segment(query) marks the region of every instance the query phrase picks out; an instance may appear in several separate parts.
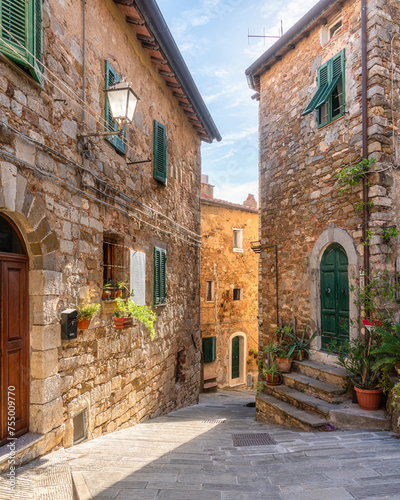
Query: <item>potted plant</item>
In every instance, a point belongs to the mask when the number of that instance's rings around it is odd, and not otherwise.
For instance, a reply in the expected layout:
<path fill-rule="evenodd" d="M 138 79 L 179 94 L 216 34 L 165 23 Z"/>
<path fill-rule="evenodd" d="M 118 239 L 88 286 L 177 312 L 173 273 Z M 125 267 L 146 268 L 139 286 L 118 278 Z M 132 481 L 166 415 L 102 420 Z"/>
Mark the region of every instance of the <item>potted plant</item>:
<path fill-rule="evenodd" d="M 378 386 L 381 370 L 379 366 L 376 366 L 378 358 L 374 353 L 379 344 L 379 339 L 373 330 L 363 339 L 354 339 L 344 342 L 339 345 L 338 342 L 332 342 L 328 347 L 329 354 L 336 354 L 337 358 L 337 364 L 345 370 L 356 391 L 358 403 L 361 408 L 367 410 L 375 410 L 379 409 L 382 390 Z"/>
<path fill-rule="evenodd" d="M 379 354 L 384 356 L 373 365 L 377 368 L 382 368 L 383 371 L 387 371 L 395 368 L 400 377 L 400 323 L 397 322 L 388 327 L 378 326 L 376 329 L 376 333 L 381 338 L 382 342 L 373 352 L 373 354 L 377 355 Z"/>
<path fill-rule="evenodd" d="M 77 306 L 78 314 L 78 329 L 85 330 L 83 329 L 88 329 L 91 321 L 91 318 L 98 312 L 100 308 L 100 304 L 91 302 L 89 300 L 85 300 L 82 304 Z"/>
<path fill-rule="evenodd" d="M 267 385 L 272 386 L 280 385 L 282 380 L 282 376 L 278 369 L 276 361 L 274 361 L 271 367 L 268 368 L 263 372 Z"/>
<path fill-rule="evenodd" d="M 317 333 L 318 332 L 314 332 L 309 338 L 306 338 L 308 323 L 307 323 L 301 335 L 301 337 L 297 337 L 295 334 L 288 330 L 285 333 L 287 337 L 291 340 L 292 344 L 288 354 L 290 358 L 292 355 L 295 360 L 301 361 L 305 358 L 305 354 L 310 354 L 309 348 L 311 343 L 314 339 Z"/>
<path fill-rule="evenodd" d="M 128 327 L 133 326 L 133 318 L 128 308 L 127 301 L 120 297 L 115 298 L 116 308 L 114 312 L 115 319 L 114 317 L 115 328 L 120 329 Z"/>
<path fill-rule="evenodd" d="M 111 298 L 111 289 L 112 285 L 109 281 L 105 283 L 104 283 L 103 287 L 102 300 L 110 300 Z"/>
<path fill-rule="evenodd" d="M 280 372 L 284 373 L 288 373 L 291 371 L 291 367 L 293 360 L 292 354 L 293 350 L 293 346 L 289 344 L 282 344 L 278 346 L 275 356 L 275 360 L 278 368 Z"/>

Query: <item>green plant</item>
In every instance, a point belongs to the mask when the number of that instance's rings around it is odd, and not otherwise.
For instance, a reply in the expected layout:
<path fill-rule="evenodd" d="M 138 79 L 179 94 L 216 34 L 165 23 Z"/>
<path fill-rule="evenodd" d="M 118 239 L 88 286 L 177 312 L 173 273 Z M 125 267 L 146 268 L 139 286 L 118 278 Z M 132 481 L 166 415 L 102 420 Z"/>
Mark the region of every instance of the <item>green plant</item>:
<path fill-rule="evenodd" d="M 276 361 L 274 361 L 270 367 L 268 367 L 264 370 L 263 374 L 269 374 L 273 375 L 279 373 L 280 373 L 277 367 Z"/>
<path fill-rule="evenodd" d="M 336 363 L 344 369 L 352 383 L 356 386 L 362 389 L 371 389 L 376 388 L 381 372 L 380 368 L 375 366 L 378 358 L 374 351 L 379 346 L 379 338 L 372 328 L 371 332 L 366 335 L 365 339 L 354 339 L 340 343 L 335 339 L 328 346 L 328 351 L 330 355 L 334 354 L 338 356 Z"/>
<path fill-rule="evenodd" d="M 258 356 L 258 351 L 256 349 L 252 348 L 249 351 L 249 356 L 253 356 L 256 359 Z"/>
<path fill-rule="evenodd" d="M 81 305 L 76 306 L 76 307 L 78 311 L 78 318 L 79 320 L 84 319 L 88 319 L 90 320 L 100 309 L 100 303 L 94 303 L 89 301 L 89 299 L 84 301 Z"/>
<path fill-rule="evenodd" d="M 127 303 L 128 315 L 135 317 L 139 321 L 147 328 L 148 328 L 150 332 L 150 337 L 153 341 L 155 337 L 155 331 L 154 324 L 156 320 L 156 315 L 149 306 L 143 305 L 135 305 L 135 304 L 132 298 L 128 298 Z"/>
<path fill-rule="evenodd" d="M 359 201 L 354 204 L 356 210 L 358 211 L 362 211 L 363 207 L 366 206 L 369 208 L 373 208 L 375 206 L 374 203 L 375 202 L 369 201 L 365 203 L 364 201 Z"/>
<path fill-rule="evenodd" d="M 337 175 L 338 179 L 339 193 L 341 195 L 345 193 L 350 193 L 352 188 L 361 180 L 362 180 L 371 168 L 376 162 L 375 158 L 368 159 L 364 158 L 354 166 L 342 169 Z"/>
<path fill-rule="evenodd" d="M 285 334 L 291 341 L 291 346 L 288 352 L 288 357 L 292 357 L 296 351 L 304 351 L 310 354 L 309 347 L 311 343 L 314 339 L 317 333 L 318 332 L 314 332 L 309 338 L 306 337 L 308 325 L 308 322 L 302 332 L 301 337 L 297 337 L 292 331 L 286 331 Z"/>
<path fill-rule="evenodd" d="M 391 226 L 389 227 L 383 227 L 381 231 L 381 234 L 383 239 L 385 243 L 389 243 L 390 239 L 398 237 L 400 235 L 400 231 L 398 230 L 396 226 Z"/>
<path fill-rule="evenodd" d="M 390 326 L 389 325 L 376 327 L 376 333 L 382 338 L 382 343 L 373 352 L 373 354 L 381 354 L 385 356 L 375 362 L 374 367 L 383 369 L 383 371 L 387 371 L 393 368 L 400 363 L 400 323 L 396 322 Z"/>
<path fill-rule="evenodd" d="M 370 242 L 372 238 L 373 234 L 373 231 L 370 229 L 367 230 L 367 235 L 365 239 L 362 244 L 364 246 L 370 246 Z"/>

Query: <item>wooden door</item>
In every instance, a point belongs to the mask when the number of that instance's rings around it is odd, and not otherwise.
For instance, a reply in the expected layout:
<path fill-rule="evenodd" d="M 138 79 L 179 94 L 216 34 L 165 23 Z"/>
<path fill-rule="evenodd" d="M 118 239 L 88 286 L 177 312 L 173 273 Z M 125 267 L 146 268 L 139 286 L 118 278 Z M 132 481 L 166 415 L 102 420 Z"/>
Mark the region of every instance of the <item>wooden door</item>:
<path fill-rule="evenodd" d="M 322 337 L 322 348 L 326 347 L 332 340 L 343 342 L 349 339 L 349 292 L 348 269 L 348 258 L 343 248 L 337 244 L 333 244 L 326 249 L 321 260 L 321 315 Z"/>
<path fill-rule="evenodd" d="M 17 437 L 28 431 L 29 389 L 29 364 L 28 319 L 28 266 L 27 257 L 9 253 L 0 253 L 0 445 L 7 443 L 7 437 Z M 15 425 L 8 426 L 8 417 L 13 424 L 15 416 Z"/>
<path fill-rule="evenodd" d="M 240 350 L 239 349 L 239 336 L 237 336 L 232 339 L 232 379 L 235 379 L 239 377 L 240 356 L 239 355 Z"/>

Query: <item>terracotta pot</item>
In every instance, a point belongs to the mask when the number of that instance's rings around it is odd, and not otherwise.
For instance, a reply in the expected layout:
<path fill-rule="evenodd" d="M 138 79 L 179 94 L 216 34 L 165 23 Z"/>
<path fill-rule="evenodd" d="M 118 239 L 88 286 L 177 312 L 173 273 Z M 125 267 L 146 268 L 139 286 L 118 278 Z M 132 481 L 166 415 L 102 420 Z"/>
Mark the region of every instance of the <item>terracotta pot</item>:
<path fill-rule="evenodd" d="M 131 317 L 126 317 L 128 318 L 123 318 L 124 320 L 124 327 L 129 327 L 133 325 L 133 318 Z"/>
<path fill-rule="evenodd" d="M 122 295 L 122 290 L 118 290 L 114 293 L 116 293 L 116 297 L 121 297 Z"/>
<path fill-rule="evenodd" d="M 111 299 L 115 299 L 116 297 L 116 293 L 118 292 L 114 291 L 112 291 L 110 292 L 111 298 Z"/>
<path fill-rule="evenodd" d="M 299 350 L 297 351 L 296 351 L 293 359 L 295 360 L 302 361 L 305 359 L 305 350 Z"/>
<path fill-rule="evenodd" d="M 272 386 L 280 385 L 281 383 L 281 378 L 282 378 L 280 373 L 277 373 L 273 374 L 267 373 L 266 375 L 266 379 L 267 385 Z"/>
<path fill-rule="evenodd" d="M 78 329 L 83 330 L 88 329 L 90 324 L 91 319 L 83 318 L 79 320 L 78 319 L 77 327 L 78 325 Z"/>
<path fill-rule="evenodd" d="M 291 366 L 293 359 L 294 358 L 276 358 L 276 362 L 278 370 L 283 373 L 289 373 L 291 370 Z"/>
<path fill-rule="evenodd" d="M 124 327 L 124 320 L 127 318 L 114 318 L 115 328 L 118 329 L 123 329 Z"/>
<path fill-rule="evenodd" d="M 357 398 L 360 408 L 371 411 L 378 410 L 380 406 L 381 395 L 382 393 L 381 389 L 362 389 L 354 386 L 354 388 L 357 394 Z"/>
<path fill-rule="evenodd" d="M 102 300 L 109 300 L 110 298 L 111 293 L 109 292 L 103 292 L 102 296 Z"/>

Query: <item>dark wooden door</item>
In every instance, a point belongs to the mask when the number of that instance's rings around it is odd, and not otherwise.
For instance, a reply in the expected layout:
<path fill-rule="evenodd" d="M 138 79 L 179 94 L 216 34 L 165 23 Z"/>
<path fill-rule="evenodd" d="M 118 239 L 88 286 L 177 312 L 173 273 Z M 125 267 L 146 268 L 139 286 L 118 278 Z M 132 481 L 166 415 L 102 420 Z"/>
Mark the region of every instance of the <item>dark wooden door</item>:
<path fill-rule="evenodd" d="M 332 340 L 343 342 L 349 339 L 349 292 L 348 269 L 348 258 L 343 248 L 337 244 L 333 244 L 326 249 L 323 255 L 321 263 L 321 315 L 322 337 L 322 348 L 326 347 Z"/>
<path fill-rule="evenodd" d="M 239 376 L 239 368 L 240 364 L 239 353 L 239 336 L 237 336 L 232 339 L 232 379 L 238 378 Z"/>
<path fill-rule="evenodd" d="M 17 437 L 28 431 L 29 373 L 28 308 L 28 266 L 27 257 L 19 255 L 0 253 L 0 445 L 7 442 L 7 437 Z M 13 424 L 15 416 L 15 426 L 8 426 L 8 417 Z"/>

